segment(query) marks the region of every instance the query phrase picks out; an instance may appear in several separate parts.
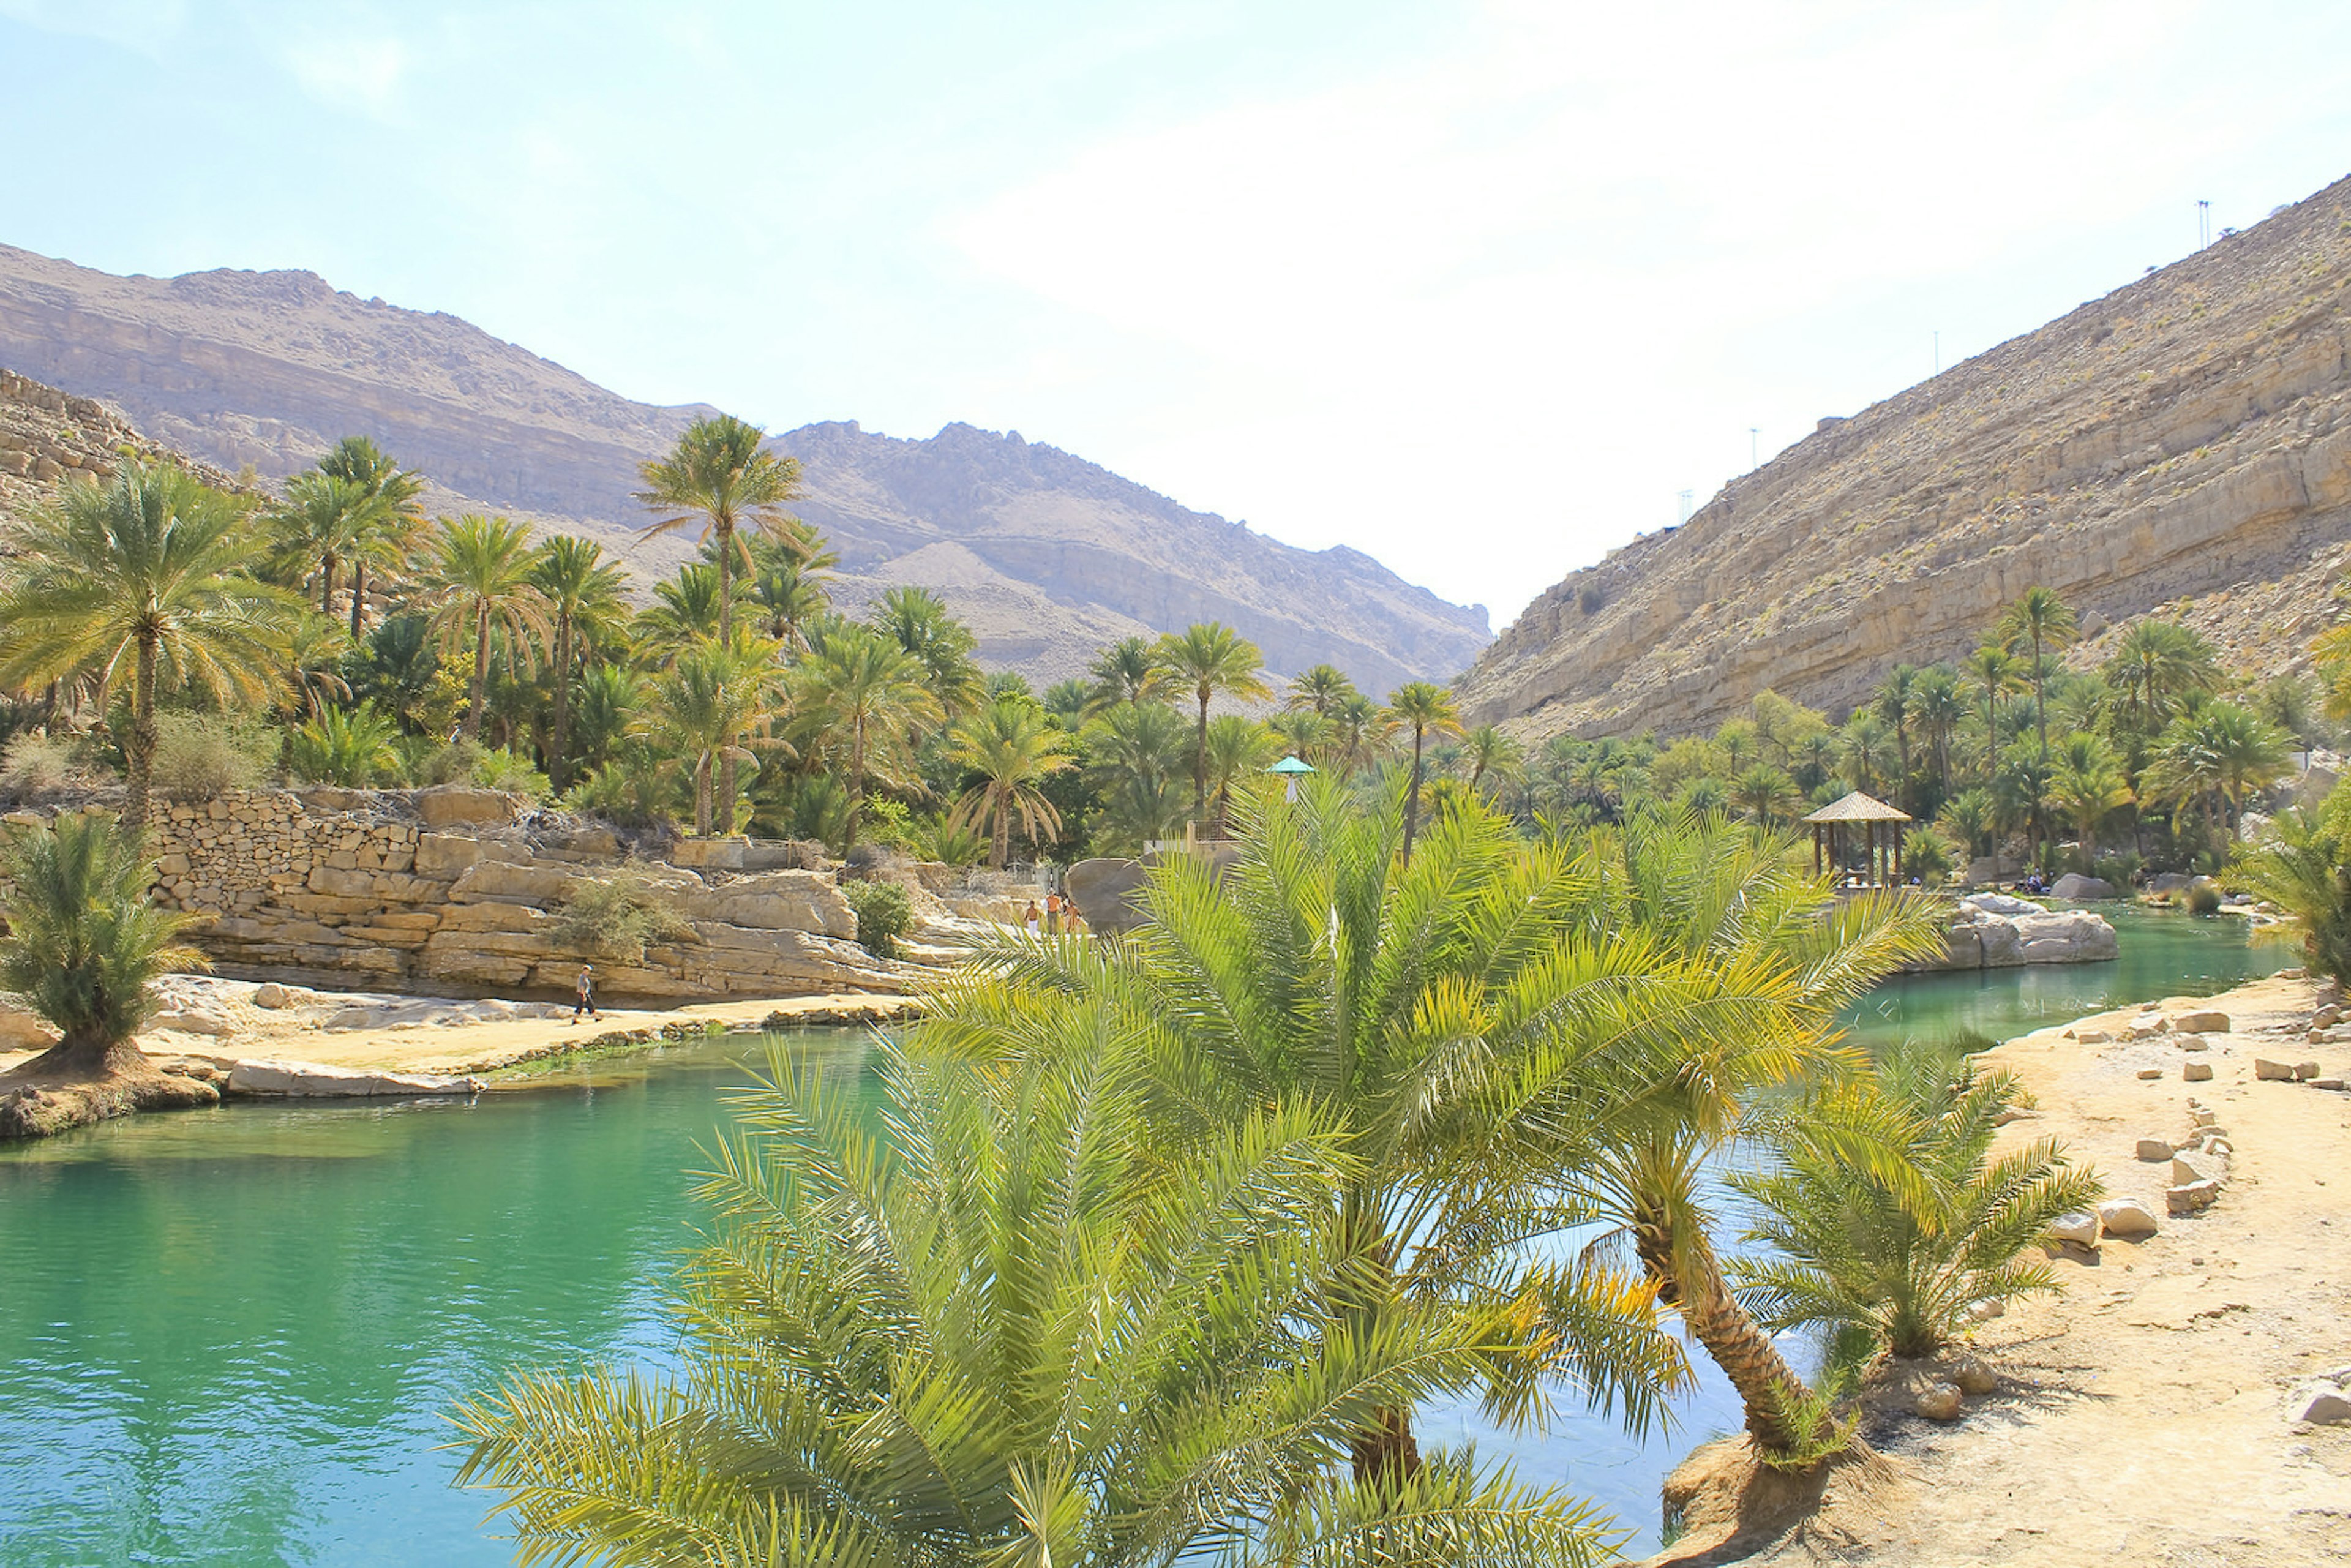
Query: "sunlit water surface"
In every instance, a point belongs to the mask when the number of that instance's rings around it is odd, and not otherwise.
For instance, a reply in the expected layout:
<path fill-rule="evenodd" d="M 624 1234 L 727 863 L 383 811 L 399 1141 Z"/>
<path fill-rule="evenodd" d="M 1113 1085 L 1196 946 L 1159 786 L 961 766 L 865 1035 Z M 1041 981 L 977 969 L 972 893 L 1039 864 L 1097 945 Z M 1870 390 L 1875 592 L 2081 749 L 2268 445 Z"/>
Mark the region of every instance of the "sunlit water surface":
<path fill-rule="evenodd" d="M 0 1154 L 0 1563 L 15 1568 L 123 1563 L 491 1564 L 512 1554 L 483 1524 L 484 1498 L 453 1490 L 448 1407 L 517 1368 L 671 1362 L 677 1347 L 661 1311 L 665 1282 L 691 1237 L 687 1176 L 762 1048 L 739 1041 L 671 1049 L 528 1093 L 488 1094 L 476 1102 L 228 1108 L 131 1119 Z M 2215 990 L 2288 960 L 2283 949 L 2246 948 L 2241 924 L 2126 915 L 2119 964 L 1898 981 L 1857 1010 L 1856 1033 L 1869 1041 L 1968 1029 L 1996 1037 L 2124 1001 Z M 1692 1443 L 1738 1426 L 1736 1400 L 1699 1355 L 1700 1385 L 1677 1406 L 1672 1431 L 1635 1441 L 1612 1422 L 1573 1411 L 1541 1436 L 1503 1435 L 1466 1408 L 1425 1412 L 1423 1437 L 1514 1458 L 1523 1480 L 1568 1486 L 1614 1510 L 1641 1546 L 1655 1540 L 1657 1481 Z M 792 1049 L 854 1061 L 862 1049 L 853 1032 L 791 1036 Z"/>

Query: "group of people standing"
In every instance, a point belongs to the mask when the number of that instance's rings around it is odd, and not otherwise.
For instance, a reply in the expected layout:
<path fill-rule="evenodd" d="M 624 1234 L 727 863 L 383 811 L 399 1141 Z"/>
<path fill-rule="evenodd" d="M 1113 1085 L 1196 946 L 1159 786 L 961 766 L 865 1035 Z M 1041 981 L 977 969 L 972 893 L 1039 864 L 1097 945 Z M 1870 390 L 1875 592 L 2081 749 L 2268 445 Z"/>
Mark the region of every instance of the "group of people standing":
<path fill-rule="evenodd" d="M 1041 912 L 1038 904 L 1032 899 L 1028 904 L 1023 916 L 1024 930 L 1031 937 L 1042 935 L 1082 934 L 1083 923 L 1073 902 L 1058 894 L 1049 894 Z"/>

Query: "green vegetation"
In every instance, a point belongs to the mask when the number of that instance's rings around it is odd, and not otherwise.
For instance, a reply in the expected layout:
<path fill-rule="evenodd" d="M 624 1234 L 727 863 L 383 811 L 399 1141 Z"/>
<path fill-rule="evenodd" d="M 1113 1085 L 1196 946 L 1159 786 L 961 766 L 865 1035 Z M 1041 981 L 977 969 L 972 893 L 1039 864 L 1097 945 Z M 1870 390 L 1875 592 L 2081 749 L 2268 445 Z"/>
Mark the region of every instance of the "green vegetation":
<path fill-rule="evenodd" d="M 186 918 L 150 907 L 145 894 L 152 873 L 138 831 L 93 813 L 59 815 L 53 828 L 13 828 L 0 842 L 0 873 L 14 889 L 5 907 L 5 935 L 0 937 L 0 989 L 24 996 L 36 1014 L 59 1030 L 58 1043 L 29 1065 L 29 1071 L 92 1078 L 149 1071 L 131 1039 L 155 1013 L 150 983 L 166 973 L 204 967 L 201 956 L 178 942 Z"/>
<path fill-rule="evenodd" d="M 883 958 L 895 958 L 901 955 L 900 942 L 913 925 L 912 903 L 906 889 L 893 883 L 863 880 L 844 882 L 843 890 L 857 918 L 856 938 L 867 950 Z"/>
<path fill-rule="evenodd" d="M 573 884 L 548 933 L 550 940 L 559 947 L 581 955 L 603 956 L 641 965 L 649 945 L 695 940 L 693 926 L 644 875 L 623 873 L 605 878 L 585 879 Z"/>

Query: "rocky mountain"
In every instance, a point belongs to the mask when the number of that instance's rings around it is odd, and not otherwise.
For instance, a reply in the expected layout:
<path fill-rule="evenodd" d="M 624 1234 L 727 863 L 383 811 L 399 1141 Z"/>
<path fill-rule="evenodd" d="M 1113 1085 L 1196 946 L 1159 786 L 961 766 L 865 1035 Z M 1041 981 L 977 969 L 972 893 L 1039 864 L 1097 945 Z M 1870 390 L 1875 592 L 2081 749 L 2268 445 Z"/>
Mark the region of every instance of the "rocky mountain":
<path fill-rule="evenodd" d="M 1895 664 L 1951 658 L 1970 649 L 2002 604 L 2040 582 L 2074 604 L 2094 639 L 2074 656 L 2094 659 L 2118 628 L 2151 612 L 2189 620 L 2217 640 L 2234 669 L 2264 675 L 2304 663 L 2309 639 L 2340 616 L 2330 592 L 2351 552 L 2350 179 L 2177 263 L 1851 417 L 1823 419 L 1816 433 L 1727 487 L 1680 528 L 1641 538 L 1546 591 L 1481 657 L 1464 684 L 1468 711 L 1531 737 L 1708 729 L 1766 688 L 1833 712 L 1851 706 Z"/>
<path fill-rule="evenodd" d="M 338 291 L 312 273 L 214 271 L 165 279 L 118 277 L 0 245 L 0 365 L 119 410 L 150 437 L 225 468 L 276 481 L 307 465 L 343 434 L 364 433 L 433 480 L 435 508 L 494 510 L 597 538 L 645 575 L 664 575 L 692 551 L 689 539 L 637 538 L 636 467 L 707 408 L 636 403 L 452 316 L 415 312 Z M 983 661 L 1045 681 L 1073 674 L 1104 641 L 1219 618 L 1256 640 L 1279 674 L 1329 660 L 1374 693 L 1415 677 L 1447 678 L 1466 667 L 1489 638 L 1484 609 L 1448 604 L 1348 548 L 1305 551 L 1175 502 L 1053 447 L 953 423 L 927 441 L 884 438 L 849 423 L 813 424 L 776 437 L 805 467 L 800 515 L 821 529 L 843 559 L 837 597 L 852 609 L 895 582 L 934 586 L 979 632 Z"/>

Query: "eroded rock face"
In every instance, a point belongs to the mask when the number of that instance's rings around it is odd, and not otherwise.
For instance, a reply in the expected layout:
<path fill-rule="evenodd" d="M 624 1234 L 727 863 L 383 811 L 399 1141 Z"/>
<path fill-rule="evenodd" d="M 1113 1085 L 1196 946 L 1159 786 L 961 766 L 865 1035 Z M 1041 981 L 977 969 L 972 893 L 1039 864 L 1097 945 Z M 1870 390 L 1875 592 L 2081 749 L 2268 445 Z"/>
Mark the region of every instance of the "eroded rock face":
<path fill-rule="evenodd" d="M 1462 693 L 1469 722 L 1506 722 L 1523 737 L 1710 730 L 1765 688 L 1833 712 L 1851 707 L 1896 664 L 1962 656 L 2003 605 L 2034 584 L 2053 588 L 2082 614 L 2091 638 L 2068 659 L 2094 663 L 2135 616 L 2179 613 L 2219 643 L 2231 668 L 2267 674 L 2306 665 L 2311 638 L 2343 613 L 2328 596 L 2351 545 L 2351 392 L 2341 307 L 2351 260 L 2337 230 L 2351 214 L 2351 182 L 2342 182 L 2252 228 L 1807 437 L 1729 486 L 1678 528 L 1644 537 L 1542 594 L 1476 664 Z"/>
<path fill-rule="evenodd" d="M 1946 935 L 1947 952 L 1942 961 L 1912 966 L 1918 970 L 1950 970 L 2113 960 L 2120 955 L 2117 934 L 2103 917 L 2086 911 L 2051 912 L 2025 901 L 1997 894 L 1977 894 L 1960 902 Z M 2011 908 L 2031 913 L 2004 913 Z"/>
<path fill-rule="evenodd" d="M 1077 862 L 1065 875 L 1064 888 L 1090 928 L 1098 934 L 1115 935 L 1134 928 L 1142 922 L 1135 900 L 1145 882 L 1144 868 L 1135 861 L 1113 858 L 1098 858 Z"/>
<path fill-rule="evenodd" d="M 583 956 L 597 963 L 600 996 L 616 1002 L 834 993 L 906 993 L 918 969 L 876 957 L 854 942 L 855 915 L 829 873 L 794 870 L 723 876 L 717 883 L 679 866 L 622 859 L 613 835 L 558 824 L 536 838 L 509 824 L 515 799 L 491 791 L 439 789 L 405 792 L 236 791 L 207 804 L 162 803 L 149 824 L 158 855 L 158 902 L 206 917 L 191 936 L 224 972 L 249 978 L 388 992 L 468 988 L 506 995 L 568 996 Z M 559 913 L 582 883 L 622 874 L 647 884 L 691 924 L 694 939 L 653 946 L 639 962 L 582 953 L 556 940 Z M 381 1020 L 366 1007 L 325 1021 L 329 1029 L 372 1028 Z M 158 1026 L 204 1030 L 201 1011 L 181 1009 Z M 33 1031 L 0 1011 L 0 1040 Z"/>

